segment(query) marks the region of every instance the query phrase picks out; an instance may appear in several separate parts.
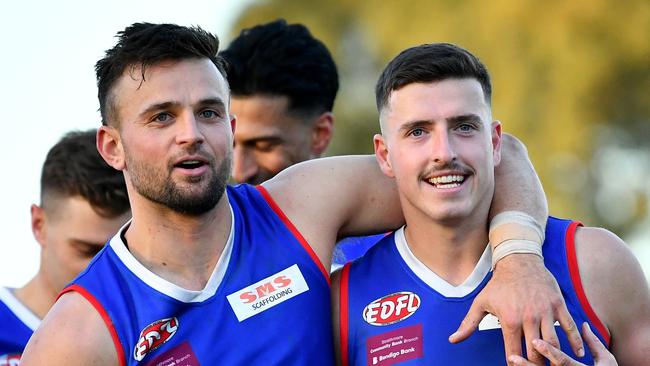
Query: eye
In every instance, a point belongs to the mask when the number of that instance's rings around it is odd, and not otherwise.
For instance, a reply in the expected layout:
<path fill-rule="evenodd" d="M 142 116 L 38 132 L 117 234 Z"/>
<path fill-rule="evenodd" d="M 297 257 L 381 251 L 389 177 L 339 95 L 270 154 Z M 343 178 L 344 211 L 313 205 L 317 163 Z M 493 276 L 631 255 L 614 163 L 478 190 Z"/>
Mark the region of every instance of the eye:
<path fill-rule="evenodd" d="M 170 114 L 166 112 L 162 112 L 164 113 L 159 113 L 153 116 L 152 121 L 157 122 L 163 123 L 168 122 L 172 118 Z"/>
<path fill-rule="evenodd" d="M 475 129 L 474 125 L 467 123 L 462 123 L 464 124 L 460 124 L 457 128 L 460 132 L 470 132 L 474 130 L 476 130 Z"/>
<path fill-rule="evenodd" d="M 412 129 L 409 133 L 410 136 L 417 137 L 423 136 L 425 134 L 425 130 L 421 128 L 414 128 L 416 129 Z"/>
<path fill-rule="evenodd" d="M 209 110 L 204 110 L 199 113 L 199 116 L 202 118 L 206 119 L 210 119 L 219 117 L 219 115 L 216 111 L 208 109 Z"/>

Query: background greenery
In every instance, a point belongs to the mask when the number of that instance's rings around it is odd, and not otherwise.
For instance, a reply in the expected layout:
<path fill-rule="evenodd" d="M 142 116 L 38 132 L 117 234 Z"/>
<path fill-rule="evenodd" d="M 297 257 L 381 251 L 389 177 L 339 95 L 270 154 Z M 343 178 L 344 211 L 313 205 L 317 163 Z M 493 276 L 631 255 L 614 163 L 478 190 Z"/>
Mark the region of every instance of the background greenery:
<path fill-rule="evenodd" d="M 493 81 L 493 117 L 502 121 L 505 130 L 524 140 L 547 193 L 551 213 L 557 216 L 579 218 L 587 225 L 608 227 L 630 242 L 649 244 L 650 235 L 650 94 L 650 0 L 545 0 L 497 0 L 489 1 L 467 0 L 383 0 L 273 0 L 257 2 L 242 13 L 230 35 L 235 37 L 242 28 L 280 18 L 305 24 L 331 50 L 339 68 L 341 85 L 335 108 L 336 121 L 334 142 L 328 151 L 329 155 L 372 152 L 371 135 L 379 131 L 374 103 L 374 83 L 388 60 L 407 47 L 429 42 L 451 42 L 463 46 L 481 58 L 490 71 Z"/>

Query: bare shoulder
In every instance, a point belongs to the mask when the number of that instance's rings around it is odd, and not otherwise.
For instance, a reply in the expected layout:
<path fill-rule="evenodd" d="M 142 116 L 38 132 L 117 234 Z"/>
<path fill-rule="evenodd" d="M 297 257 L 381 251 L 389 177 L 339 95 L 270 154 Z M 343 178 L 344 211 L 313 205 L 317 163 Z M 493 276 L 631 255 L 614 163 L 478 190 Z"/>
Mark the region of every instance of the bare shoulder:
<path fill-rule="evenodd" d="M 601 228 L 585 227 L 577 230 L 575 239 L 576 253 L 582 285 L 586 296 L 595 313 L 608 329 L 611 336 L 610 348 L 620 365 L 640 365 L 650 351 L 650 292 L 647 281 L 639 263 L 626 243 L 610 231 Z"/>
<path fill-rule="evenodd" d="M 338 156 L 310 160 L 291 166 L 263 184 L 263 186 L 281 210 L 304 237 L 314 250 L 326 268 L 329 268 L 332 252 L 337 238 L 355 235 L 364 235 L 383 232 L 402 225 L 403 219 L 395 182 L 383 174 L 373 156 Z"/>
<path fill-rule="evenodd" d="M 59 299 L 48 313 L 30 340 L 21 359 L 21 366 L 43 365 L 47 364 L 66 365 L 91 365 L 114 366 L 118 364 L 117 352 L 110 334 L 106 325 L 98 312 L 88 300 L 76 292 L 68 292 Z"/>

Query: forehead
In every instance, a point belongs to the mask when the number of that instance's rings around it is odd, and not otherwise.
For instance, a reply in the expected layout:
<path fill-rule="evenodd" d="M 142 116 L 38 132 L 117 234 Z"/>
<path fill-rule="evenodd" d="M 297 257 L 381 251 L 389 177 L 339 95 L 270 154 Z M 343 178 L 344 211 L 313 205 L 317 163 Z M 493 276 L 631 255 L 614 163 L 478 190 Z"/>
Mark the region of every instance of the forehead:
<path fill-rule="evenodd" d="M 289 99 L 285 96 L 252 95 L 243 97 L 234 95 L 231 99 L 231 112 L 237 117 L 237 127 L 235 130 L 235 137 L 241 137 L 258 135 L 270 131 L 285 132 L 296 127 L 305 125 L 304 121 L 289 112 Z"/>
<path fill-rule="evenodd" d="M 121 116 L 125 113 L 136 113 L 152 104 L 174 101 L 182 104 L 191 104 L 204 99 L 222 99 L 227 104 L 229 93 L 226 80 L 216 67 L 209 59 L 189 59 L 177 61 L 166 61 L 146 67 L 143 78 L 142 67 L 128 67 L 116 83 L 112 91 Z"/>
<path fill-rule="evenodd" d="M 413 83 L 391 92 L 387 104 L 382 110 L 380 115 L 383 125 L 389 124 L 392 128 L 400 124 L 417 120 L 428 120 L 435 121 L 466 114 L 476 114 L 489 122 L 490 109 L 485 100 L 484 94 L 480 84 L 476 79 L 470 78 L 462 79 L 446 79 L 441 81 L 426 83 Z"/>

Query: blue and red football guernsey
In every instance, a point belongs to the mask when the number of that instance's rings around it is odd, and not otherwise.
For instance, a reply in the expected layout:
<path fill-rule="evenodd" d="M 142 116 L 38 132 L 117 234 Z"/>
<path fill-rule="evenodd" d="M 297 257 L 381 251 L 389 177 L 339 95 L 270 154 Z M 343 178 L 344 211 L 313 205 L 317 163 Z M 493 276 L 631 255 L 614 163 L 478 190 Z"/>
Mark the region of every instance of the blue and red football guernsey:
<path fill-rule="evenodd" d="M 122 238 L 123 228 L 93 260 L 88 267 L 64 292 L 76 291 L 90 301 L 104 319 L 117 349 L 120 365 L 166 366 L 171 365 L 197 366 L 230 365 L 330 365 L 334 363 L 331 324 L 328 272 L 302 236 L 288 220 L 263 187 L 239 186 L 226 188 L 233 215 L 233 225 L 227 245 L 204 290 L 189 291 L 164 280 L 148 270 L 131 255 Z"/>
<path fill-rule="evenodd" d="M 348 237 L 337 242 L 333 252 L 331 272 L 332 272 L 340 268 L 347 263 L 363 256 L 369 249 L 380 241 L 383 237 L 387 235 L 386 233 L 372 235 Z"/>
<path fill-rule="evenodd" d="M 415 257 L 407 246 L 403 228 L 384 239 L 368 251 L 364 257 L 344 267 L 341 274 L 340 301 L 340 318 L 341 356 L 343 365 L 390 365 L 394 364 L 417 365 L 505 365 L 505 356 L 501 329 L 496 317 L 489 315 L 482 320 L 477 331 L 468 339 L 458 344 L 449 343 L 448 338 L 457 328 L 468 311 L 473 300 L 491 277 L 491 252 L 488 246 L 471 275 L 460 286 L 453 286 L 439 277 Z M 609 335 L 607 329 L 594 313 L 582 289 L 575 255 L 574 234 L 579 223 L 550 217 L 546 229 L 546 238 L 543 248 L 545 265 L 555 277 L 560 287 L 568 309 L 577 325 L 586 321 L 604 344 L 609 345 Z M 565 335 L 557 323 L 557 334 L 564 352 L 586 364 L 594 364 L 589 350 L 584 358 L 576 358 Z"/>
<path fill-rule="evenodd" d="M 15 297 L 10 289 L 0 287 L 0 366 L 16 366 L 29 339 L 40 323 L 40 319 L 27 308 Z"/>

